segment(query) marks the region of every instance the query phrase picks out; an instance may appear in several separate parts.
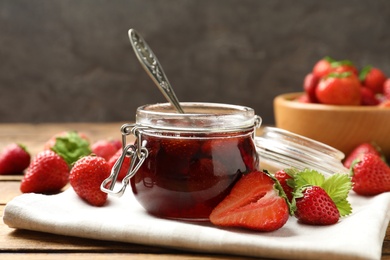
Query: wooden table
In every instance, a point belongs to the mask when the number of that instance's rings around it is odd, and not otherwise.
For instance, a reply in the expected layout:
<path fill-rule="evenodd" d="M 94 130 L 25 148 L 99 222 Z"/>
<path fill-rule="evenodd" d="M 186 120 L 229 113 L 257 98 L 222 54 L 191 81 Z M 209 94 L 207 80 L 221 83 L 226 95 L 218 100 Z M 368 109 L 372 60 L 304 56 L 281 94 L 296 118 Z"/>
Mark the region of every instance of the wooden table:
<path fill-rule="evenodd" d="M 99 259 L 131 257 L 133 259 L 187 259 L 191 260 L 208 259 L 246 259 L 242 257 L 223 255 L 218 255 L 187 252 L 170 249 L 132 244 L 107 241 L 102 241 L 56 235 L 24 230 L 15 230 L 10 228 L 1 221 L 0 224 L 0 259 L 18 259 L 22 258 L 35 259 L 60 259 L 74 258 L 81 259 Z M 100 124 L 94 123 L 38 124 L 0 124 L 0 151 L 8 144 L 12 142 L 16 142 L 25 144 L 33 155 L 40 151 L 47 140 L 56 133 L 66 130 L 74 130 L 85 132 L 90 138 L 92 142 L 99 139 L 110 138 L 120 139 L 120 129 L 122 123 L 108 123 Z M 0 176 L 0 215 L 2 219 L 5 205 L 16 196 L 20 194 L 19 187 L 21 176 Z M 390 227 L 389 225 L 383 244 L 382 259 L 390 260 Z"/>

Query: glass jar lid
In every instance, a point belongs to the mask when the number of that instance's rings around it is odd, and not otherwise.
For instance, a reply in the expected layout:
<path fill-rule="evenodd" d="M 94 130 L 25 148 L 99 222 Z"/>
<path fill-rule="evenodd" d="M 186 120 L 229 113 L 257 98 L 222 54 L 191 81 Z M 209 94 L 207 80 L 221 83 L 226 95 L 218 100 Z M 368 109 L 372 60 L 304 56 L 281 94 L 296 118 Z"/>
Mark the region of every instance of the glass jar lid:
<path fill-rule="evenodd" d="M 235 105 L 214 103 L 190 102 L 182 102 L 180 103 L 185 113 L 183 114 L 179 113 L 172 107 L 170 103 L 162 103 L 145 105 L 138 108 L 136 112 L 136 123 L 140 125 L 152 128 L 175 131 L 207 132 L 220 131 L 228 132 L 231 131 L 243 130 L 260 126 L 261 122 L 261 118 L 255 114 L 254 110 L 248 107 Z"/>
<path fill-rule="evenodd" d="M 345 155 L 340 151 L 330 146 L 314 140 L 279 128 L 269 127 L 265 127 L 261 136 L 255 138 L 255 142 L 260 158 L 271 158 L 271 159 L 289 163 L 291 167 L 295 167 L 299 169 L 308 168 L 315 169 L 327 174 L 340 173 L 346 173 L 348 170 L 343 166 L 341 162 Z"/>

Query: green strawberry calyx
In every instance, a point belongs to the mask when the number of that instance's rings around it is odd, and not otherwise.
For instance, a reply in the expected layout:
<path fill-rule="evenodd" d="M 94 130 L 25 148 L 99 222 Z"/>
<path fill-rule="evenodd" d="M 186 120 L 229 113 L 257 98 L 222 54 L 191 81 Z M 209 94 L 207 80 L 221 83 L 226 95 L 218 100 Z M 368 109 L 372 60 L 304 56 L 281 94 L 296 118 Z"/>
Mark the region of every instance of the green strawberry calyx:
<path fill-rule="evenodd" d="M 279 181 L 275 176 L 264 169 L 263 172 L 274 181 L 274 188 L 280 197 L 281 197 L 286 201 L 289 211 L 290 216 L 294 215 L 295 208 L 291 203 L 288 198 L 282 186 Z"/>
<path fill-rule="evenodd" d="M 328 75 L 323 78 L 324 79 L 333 78 L 337 78 L 341 79 L 350 77 L 352 74 L 352 72 L 348 71 L 344 72 L 332 72 L 328 74 Z"/>
<path fill-rule="evenodd" d="M 82 137 L 75 131 L 69 131 L 66 135 L 57 137 L 54 145 L 51 149 L 60 156 L 67 162 L 70 167 L 79 159 L 90 154 L 91 154 L 91 150 L 89 141 Z"/>
<path fill-rule="evenodd" d="M 332 61 L 330 61 L 331 66 L 332 68 L 336 68 L 342 66 L 354 66 L 354 64 L 349 60 L 342 60 L 338 61 L 334 60 Z"/>
<path fill-rule="evenodd" d="M 318 186 L 325 190 L 325 191 L 334 202 L 339 212 L 341 217 L 346 216 L 352 213 L 352 207 L 348 200 L 348 194 L 352 187 L 351 177 L 348 174 L 336 173 L 331 176 L 327 178 L 322 174 L 316 170 L 308 169 L 304 169 L 294 175 L 294 198 L 291 204 L 294 209 L 296 208 L 295 203 L 295 199 L 298 198 L 303 197 L 303 190 L 309 186 Z"/>
<path fill-rule="evenodd" d="M 372 65 L 368 65 L 364 67 L 359 74 L 359 79 L 360 81 L 364 81 L 371 70 L 373 66 Z"/>

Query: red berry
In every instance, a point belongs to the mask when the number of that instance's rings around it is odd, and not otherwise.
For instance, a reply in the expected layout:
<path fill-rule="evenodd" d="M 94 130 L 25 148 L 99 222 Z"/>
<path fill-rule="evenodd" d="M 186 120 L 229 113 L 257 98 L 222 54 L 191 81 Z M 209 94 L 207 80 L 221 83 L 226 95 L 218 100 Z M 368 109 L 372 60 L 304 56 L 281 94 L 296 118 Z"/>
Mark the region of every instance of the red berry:
<path fill-rule="evenodd" d="M 31 157 L 29 153 L 24 146 L 19 144 L 13 143 L 4 148 L 0 156 L 0 175 L 17 174 L 21 174 L 28 167 L 30 163 Z"/>
<path fill-rule="evenodd" d="M 240 180 L 235 184 L 230 193 L 210 214 L 210 221 L 217 226 L 234 227 L 239 227 L 262 231 L 272 231 L 281 228 L 287 221 L 289 217 L 289 209 L 286 200 L 278 195 L 278 193 L 274 188 L 275 182 L 271 177 L 260 171 L 255 171 L 243 176 Z"/>
<path fill-rule="evenodd" d="M 314 65 L 312 73 L 317 78 L 321 78 L 325 76 L 331 72 L 331 62 L 334 60 L 330 59 L 332 58 L 326 57 L 320 60 Z"/>
<path fill-rule="evenodd" d="M 92 149 L 92 153 L 103 158 L 107 161 L 116 153 L 118 149 L 115 144 L 110 141 L 106 140 L 99 140 L 94 143 L 93 144 L 91 148 Z"/>
<path fill-rule="evenodd" d="M 122 181 L 123 179 L 126 175 L 130 166 L 131 161 L 130 157 L 126 156 L 125 156 L 121 167 L 119 171 L 117 179 L 118 181 Z M 122 149 L 119 149 L 108 161 L 108 163 L 110 170 L 114 167 L 114 165 L 122 154 Z"/>
<path fill-rule="evenodd" d="M 377 97 L 376 97 L 374 92 L 370 89 L 366 87 L 361 87 L 361 105 L 366 106 L 375 106 L 379 104 L 380 102 Z"/>
<path fill-rule="evenodd" d="M 320 79 L 313 74 L 314 73 L 310 73 L 306 75 L 304 79 L 304 83 L 303 87 L 307 97 L 308 97 L 309 103 L 318 103 L 318 100 L 315 93 L 319 80 Z"/>
<path fill-rule="evenodd" d="M 293 197 L 293 194 L 294 188 L 288 185 L 288 180 L 292 179 L 294 178 L 285 172 L 287 171 L 281 170 L 280 170 L 275 173 L 275 178 L 278 180 L 282 187 L 289 201 L 291 201 Z"/>
<path fill-rule="evenodd" d="M 352 164 L 353 161 L 357 159 L 361 159 L 362 158 L 364 154 L 369 154 L 367 153 L 374 154 L 381 157 L 382 155 L 379 147 L 372 143 L 363 143 L 359 145 L 352 150 L 345 159 L 343 163 L 345 167 L 349 169 Z"/>
<path fill-rule="evenodd" d="M 349 72 L 342 73 L 332 73 L 325 77 L 321 79 L 316 89 L 316 95 L 320 103 L 334 105 L 360 105 L 361 101 L 361 86 L 359 81 L 357 77 Z"/>
<path fill-rule="evenodd" d="M 383 85 L 385 82 L 387 78 L 383 72 L 379 69 L 371 66 L 366 66 L 362 71 L 360 75 L 359 74 L 360 80 L 361 80 L 363 85 L 370 89 L 375 93 L 383 93 Z"/>
<path fill-rule="evenodd" d="M 69 167 L 65 160 L 54 152 L 50 150 L 45 150 L 45 151 L 38 153 L 36 157 L 32 161 L 25 174 L 21 182 L 20 189 L 23 193 L 28 193 L 32 192 L 37 193 L 56 193 L 60 191 L 68 182 L 69 174 Z"/>
<path fill-rule="evenodd" d="M 380 156 L 373 154 L 368 153 L 363 156 L 360 161 L 353 165 L 352 166 L 352 182 L 354 183 L 353 190 L 357 193 L 361 195 L 367 195 L 367 196 L 380 194 L 381 193 L 390 191 L 390 169 Z"/>
<path fill-rule="evenodd" d="M 303 189 L 303 196 L 296 199 L 296 208 L 295 215 L 299 222 L 306 224 L 315 225 L 328 225 L 337 223 L 340 217 L 340 214 L 335 203 L 333 201 L 325 191 L 325 190 L 318 186 L 311 186 Z"/>
<path fill-rule="evenodd" d="M 107 199 L 107 193 L 102 192 L 100 189 L 101 184 L 110 174 L 110 169 L 106 160 L 101 157 L 95 156 L 87 156 L 78 160 L 73 167 L 70 173 L 70 184 L 76 193 L 80 197 L 90 204 L 94 206 L 100 206 L 104 205 Z"/>
<path fill-rule="evenodd" d="M 383 87 L 383 93 L 386 99 L 390 100 L 390 78 L 389 78 L 384 82 Z"/>

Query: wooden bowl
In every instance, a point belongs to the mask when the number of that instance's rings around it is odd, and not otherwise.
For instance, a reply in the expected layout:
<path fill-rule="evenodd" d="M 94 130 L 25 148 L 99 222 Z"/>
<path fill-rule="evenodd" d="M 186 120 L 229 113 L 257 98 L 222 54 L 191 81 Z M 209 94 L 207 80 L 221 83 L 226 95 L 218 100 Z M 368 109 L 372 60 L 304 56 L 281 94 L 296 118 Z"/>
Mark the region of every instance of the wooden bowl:
<path fill-rule="evenodd" d="M 375 142 L 382 150 L 387 158 L 390 158 L 390 109 L 372 106 L 342 106 L 302 103 L 294 100 L 304 93 L 289 93 L 277 96 L 274 100 L 274 111 L 276 126 L 287 130 L 327 144 L 341 151 L 347 155 L 358 145 L 364 142 Z"/>

